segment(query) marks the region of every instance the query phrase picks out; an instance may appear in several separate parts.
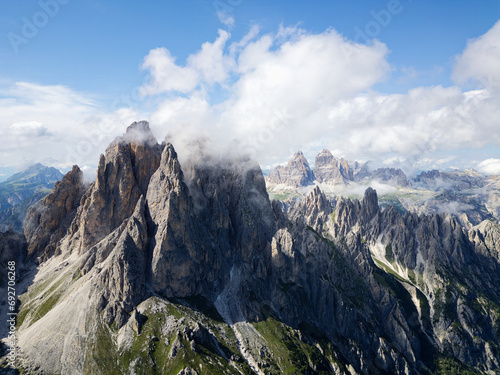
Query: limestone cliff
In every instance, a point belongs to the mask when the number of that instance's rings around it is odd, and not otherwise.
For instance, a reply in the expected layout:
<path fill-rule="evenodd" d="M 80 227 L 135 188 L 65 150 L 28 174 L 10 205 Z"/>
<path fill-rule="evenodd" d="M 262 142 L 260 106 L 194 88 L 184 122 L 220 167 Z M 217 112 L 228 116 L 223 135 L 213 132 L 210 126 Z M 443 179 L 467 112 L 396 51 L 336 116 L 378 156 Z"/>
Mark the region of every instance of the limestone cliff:
<path fill-rule="evenodd" d="M 59 240 L 63 237 L 75 214 L 76 209 L 85 190 L 83 178 L 83 174 L 76 164 L 72 170 L 65 175 L 61 180 L 56 183 L 51 193 L 29 208 L 24 223 L 24 234 L 29 245 L 28 250 L 28 255 L 34 258 L 40 256 L 46 258 L 53 255 Z"/>
<path fill-rule="evenodd" d="M 283 184 L 295 187 L 307 186 L 307 185 L 311 184 L 314 179 L 313 174 L 310 168 L 309 164 L 301 151 L 298 151 L 290 160 L 286 166 L 277 166 L 269 175 L 269 181 L 276 184 Z"/>
<path fill-rule="evenodd" d="M 26 292 L 20 298 L 18 321 L 19 343 L 19 366 L 29 373 L 96 374 L 112 369 L 117 373 L 252 373 L 428 374 L 453 366 L 461 371 L 499 371 L 500 266 L 498 222 L 486 222 L 467 230 L 449 215 L 402 214 L 391 205 L 380 209 L 376 190 L 368 188 L 361 201 L 342 198 L 329 199 L 318 186 L 301 200 L 288 203 L 270 202 L 260 167 L 246 158 L 214 159 L 202 151 L 182 165 L 172 144 L 157 144 L 146 122 L 132 123 L 124 136 L 117 138 L 100 158 L 96 181 L 84 192 L 76 166 L 56 187 L 38 215 L 34 212 L 25 231 L 32 257 L 37 256 L 40 264 L 31 268 L 33 282 L 26 281 Z M 287 172 L 300 185 L 313 177 L 301 155 L 295 155 L 302 172 Z M 334 161 L 325 153 L 324 166 Z M 339 171 L 349 176 L 346 165 Z"/>

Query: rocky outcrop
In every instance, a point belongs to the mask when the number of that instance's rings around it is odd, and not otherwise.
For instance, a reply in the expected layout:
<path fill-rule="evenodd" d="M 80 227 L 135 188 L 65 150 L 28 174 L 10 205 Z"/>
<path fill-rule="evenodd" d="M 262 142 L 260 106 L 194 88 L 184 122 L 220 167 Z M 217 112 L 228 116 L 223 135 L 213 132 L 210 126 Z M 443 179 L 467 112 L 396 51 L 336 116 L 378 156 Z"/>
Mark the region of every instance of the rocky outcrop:
<path fill-rule="evenodd" d="M 314 172 L 314 176 L 317 181 L 321 183 L 340 184 L 344 184 L 346 181 L 344 175 L 342 174 L 337 161 L 333 155 L 328 150 L 324 149 L 316 156 L 315 161 Z"/>
<path fill-rule="evenodd" d="M 194 215 L 193 208 L 176 153 L 172 146 L 168 144 L 163 151 L 159 168 L 152 176 L 146 198 L 148 203 L 149 213 L 155 233 L 152 242 L 152 261 L 151 265 L 152 285 L 155 291 L 169 297 L 177 296 L 184 297 L 200 293 L 198 278 L 200 270 L 197 263 L 203 256 L 203 244 L 197 242 L 201 229 L 197 225 Z"/>
<path fill-rule="evenodd" d="M 121 225 L 124 220 L 131 216 L 141 195 L 145 195 L 150 177 L 159 166 L 161 150 L 150 130 L 148 124 L 144 122 L 136 122 L 129 126 L 125 135 L 114 140 L 108 147 L 105 154 L 100 156 L 96 180 L 82 197 L 78 211 L 70 229 L 70 244 L 65 246 L 73 251 L 84 252 Z"/>
<path fill-rule="evenodd" d="M 146 279 L 148 271 L 147 263 L 148 259 L 147 250 L 148 240 L 145 213 L 145 198 L 141 196 L 131 217 L 126 220 L 116 232 L 121 233 L 112 233 L 95 247 L 89 251 L 90 256 L 83 269 L 91 269 L 94 264 L 98 265 L 99 270 L 95 279 L 96 287 L 92 299 L 97 302 L 97 309 L 102 312 L 104 322 L 108 324 L 115 323 L 118 328 L 122 327 L 127 321 L 134 308 L 148 296 Z M 110 241 L 113 249 L 110 255 L 106 254 L 106 250 L 110 248 Z"/>
<path fill-rule="evenodd" d="M 389 168 L 381 168 L 371 171 L 367 163 L 363 164 L 356 162 L 351 166 L 344 158 L 336 159 L 329 150 L 324 149 L 316 156 L 314 168 L 311 172 L 307 161 L 304 156 L 300 151 L 296 153 L 286 166 L 278 166 L 269 173 L 268 180 L 271 184 L 283 184 L 294 188 L 298 188 L 315 183 L 330 185 L 346 185 L 354 181 L 366 181 L 375 180 L 395 186 L 407 187 L 411 185 L 409 180 L 401 169 Z"/>
<path fill-rule="evenodd" d="M 283 184 L 295 187 L 307 186 L 313 182 L 314 178 L 313 174 L 307 161 L 302 152 L 298 151 L 290 160 L 286 166 L 278 166 L 270 172 L 268 178 L 270 182 L 277 184 Z"/>
<path fill-rule="evenodd" d="M 413 311 L 406 311 L 386 288 L 377 283 L 374 264 L 367 245 L 360 232 L 352 232 L 342 225 L 356 226 L 378 214 L 378 205 L 375 191 L 366 192 L 364 202 L 352 205 L 351 201 L 328 202 L 321 191 L 315 190 L 292 212 L 293 224 L 279 230 L 273 240 L 273 262 L 276 266 L 273 272 L 276 280 L 273 284 L 273 304 L 284 321 L 294 326 L 303 327 L 311 326 L 329 338 L 339 349 L 343 356 L 360 373 L 377 373 L 383 371 L 403 373 L 419 366 L 417 359 L 420 354 L 420 342 L 412 337 L 412 331 L 419 331 L 417 317 Z M 326 212 L 333 213 L 325 216 L 317 207 L 326 205 Z M 379 336 L 391 337 L 388 342 L 381 342 Z M 301 301 L 300 307 L 292 301 Z M 304 311 L 303 305 L 312 307 Z M 350 213 L 347 208 L 354 209 Z"/>
<path fill-rule="evenodd" d="M 76 209 L 85 190 L 82 171 L 75 165 L 72 170 L 65 175 L 62 179 L 55 184 L 52 192 L 34 205 L 29 208 L 27 214 L 24 225 L 24 234 L 29 244 L 28 251 L 28 256 L 35 258 L 39 256 L 48 257 L 53 255 L 59 241 L 65 234 L 76 212 Z"/>
<path fill-rule="evenodd" d="M 499 282 L 498 243 L 498 225 L 488 221 L 469 232 L 463 229 L 453 217 L 442 214 L 428 215 L 402 214 L 392 205 L 379 210 L 376 191 L 367 189 L 362 202 L 343 199 L 328 200 L 317 188 L 289 213 L 291 224 L 280 218 L 281 225 L 273 239 L 272 249 L 275 283 L 273 302 L 282 319 L 292 325 L 311 324 L 329 336 L 333 343 L 354 339 L 364 349 L 355 353 L 339 346 L 343 356 L 361 373 L 376 373 L 381 371 L 418 373 L 432 366 L 425 353 L 450 353 L 460 363 L 485 370 L 497 369 L 499 365 L 496 355 L 498 343 L 490 333 L 490 327 L 498 327 L 496 308 L 500 297 L 494 285 Z M 294 309 L 292 299 L 314 306 L 312 315 L 304 315 L 300 308 Z M 355 328 L 348 333 L 341 329 L 346 326 Z M 388 338 L 386 342 L 376 340 L 381 336 Z M 332 324 L 332 316 L 339 320 Z M 356 289 L 359 294 L 349 294 Z M 464 264 L 468 270 L 464 275 Z M 382 355 L 390 351 L 393 355 Z M 371 327 L 366 332 L 363 327 Z"/>

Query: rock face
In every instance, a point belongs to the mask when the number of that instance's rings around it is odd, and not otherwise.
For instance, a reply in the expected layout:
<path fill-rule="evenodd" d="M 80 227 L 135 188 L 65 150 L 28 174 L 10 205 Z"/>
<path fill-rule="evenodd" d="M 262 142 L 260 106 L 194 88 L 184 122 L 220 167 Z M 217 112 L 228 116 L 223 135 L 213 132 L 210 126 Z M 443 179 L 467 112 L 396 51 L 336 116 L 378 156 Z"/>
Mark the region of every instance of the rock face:
<path fill-rule="evenodd" d="M 29 208 L 27 214 L 24 225 L 24 234 L 29 245 L 28 250 L 28 256 L 35 258 L 42 255 L 46 257 L 53 255 L 59 241 L 65 234 L 76 212 L 76 208 L 79 203 L 85 189 L 83 182 L 83 174 L 78 166 L 74 166 L 72 170 L 65 175 L 60 181 L 56 183 L 51 193 Z"/>
<path fill-rule="evenodd" d="M 176 152 L 169 143 L 163 150 L 159 169 L 152 175 L 150 188 L 147 193 L 147 200 L 152 223 L 155 229 L 155 233 L 151 267 L 153 289 L 169 297 L 176 296 L 182 297 L 195 294 L 197 283 L 193 280 L 198 270 L 196 264 L 201 254 L 194 231 L 197 230 L 192 205 L 189 199 L 188 189 L 183 180 L 183 176 Z"/>
<path fill-rule="evenodd" d="M 30 252 L 40 260 L 34 283 L 21 298 L 18 327 L 20 356 L 19 363 L 28 373 L 98 374 L 114 367 L 118 373 L 259 373 L 420 374 L 438 372 L 450 365 L 463 372 L 472 368 L 482 371 L 499 371 L 500 345 L 500 256 L 500 230 L 497 222 L 485 222 L 468 230 L 449 215 L 402 214 L 391 205 L 380 209 L 376 190 L 368 188 L 361 201 L 341 198 L 329 199 L 317 185 L 303 200 L 288 204 L 269 201 L 263 176 L 258 166 L 247 159 L 232 160 L 214 159 L 202 153 L 182 166 L 172 144 L 157 144 L 146 122 L 133 123 L 125 135 L 114 141 L 100 160 L 96 181 L 83 193 L 76 168 L 58 184 L 36 220 L 34 213 L 26 230 Z M 298 183 L 312 180 L 310 169 L 300 153 L 283 173 Z M 84 196 L 62 210 L 62 191 Z M 330 166 L 334 159 L 325 151 L 319 165 Z M 56 226 L 52 216 L 57 211 L 66 216 Z M 58 234 L 54 238 L 44 235 L 45 230 Z M 349 177 L 347 166 L 338 169 Z M 55 334 L 65 340 L 52 340 Z"/>
<path fill-rule="evenodd" d="M 105 155 L 101 155 L 99 162 L 96 181 L 92 184 L 82 198 L 78 211 L 70 229 L 71 245 L 72 251 L 83 252 L 91 246 L 97 243 L 122 224 L 124 220 L 131 216 L 141 195 L 145 195 L 148 183 L 151 176 L 158 167 L 160 162 L 161 148 L 157 143 L 146 122 L 136 122 L 129 126 L 125 135 L 118 138 L 109 145 Z"/>
<path fill-rule="evenodd" d="M 461 225 L 469 229 L 485 220 L 500 220 L 500 176 L 484 176 L 473 170 L 446 172 L 440 172 L 436 170 L 424 172 L 413 178 L 408 178 L 401 169 L 391 168 L 384 168 L 372 169 L 369 161 L 363 164 L 356 162 L 349 164 L 345 159 L 336 159 L 326 148 L 317 155 L 313 171 L 314 179 L 309 185 L 319 185 L 329 197 L 338 195 L 349 196 L 359 196 L 360 192 L 370 186 L 384 185 L 380 199 L 383 206 L 390 204 L 394 205 L 402 212 L 407 211 L 426 214 L 443 213 L 451 214 L 459 221 Z M 294 204 L 293 199 L 304 195 L 311 191 L 311 186 L 299 186 L 294 182 L 286 179 L 277 184 L 275 179 L 276 171 L 272 171 L 266 180 L 268 191 L 272 197 L 279 199 L 288 207 Z"/>
<path fill-rule="evenodd" d="M 395 373 L 418 372 L 431 365 L 426 361 L 426 351 L 431 350 L 448 352 L 459 361 L 484 370 L 498 369 L 499 363 L 496 356 L 498 343 L 488 327 L 498 325 L 496 312 L 491 315 L 483 310 L 488 303 L 497 304 L 500 297 L 494 285 L 499 282 L 499 266 L 497 249 L 498 227 L 488 223 L 468 233 L 452 217 L 443 215 L 419 216 L 412 214 L 401 215 L 392 205 L 379 211 L 375 190 L 367 189 L 362 203 L 342 199 L 331 202 L 316 188 L 291 214 L 293 225 L 282 225 L 273 239 L 273 261 L 277 288 L 273 290 L 273 304 L 282 318 L 297 326 L 302 322 L 313 320 L 320 331 L 327 332 L 333 342 L 351 337 L 361 347 L 374 348 L 375 352 L 359 352 L 340 349 L 344 357 L 363 373 L 375 373 L 388 370 Z M 293 300 L 308 301 L 313 306 L 312 317 L 293 304 Z M 380 335 L 390 340 L 383 344 L 375 338 Z M 467 263 L 467 275 L 462 271 Z M 375 334 L 365 331 L 367 326 Z"/>
<path fill-rule="evenodd" d="M 276 184 L 285 184 L 294 187 L 308 186 L 314 179 L 313 174 L 307 161 L 302 152 L 298 151 L 290 160 L 286 166 L 277 166 L 274 170 L 269 173 L 269 180 Z"/>
<path fill-rule="evenodd" d="M 349 172 L 348 164 L 344 159 L 336 160 L 334 156 L 328 150 L 324 149 L 316 156 L 315 160 L 314 175 L 315 179 L 319 182 L 324 182 L 330 184 L 344 184 L 350 179 Z"/>
<path fill-rule="evenodd" d="M 411 184 L 407 177 L 401 169 L 389 168 L 379 168 L 371 173 L 369 177 L 391 185 L 397 186 L 406 187 L 410 186 Z"/>
<path fill-rule="evenodd" d="M 297 152 L 285 167 L 279 165 L 269 173 L 268 180 L 271 184 L 283 184 L 294 188 L 298 188 L 315 183 L 330 185 L 347 185 L 351 182 L 356 181 L 363 181 L 376 180 L 390 185 L 406 187 L 411 185 L 404 172 L 400 169 L 388 168 L 381 168 L 371 171 L 366 163 L 361 165 L 357 161 L 351 166 L 344 158 L 336 159 L 329 150 L 324 149 L 316 156 L 314 169 L 311 171 L 309 165 L 301 151 Z"/>

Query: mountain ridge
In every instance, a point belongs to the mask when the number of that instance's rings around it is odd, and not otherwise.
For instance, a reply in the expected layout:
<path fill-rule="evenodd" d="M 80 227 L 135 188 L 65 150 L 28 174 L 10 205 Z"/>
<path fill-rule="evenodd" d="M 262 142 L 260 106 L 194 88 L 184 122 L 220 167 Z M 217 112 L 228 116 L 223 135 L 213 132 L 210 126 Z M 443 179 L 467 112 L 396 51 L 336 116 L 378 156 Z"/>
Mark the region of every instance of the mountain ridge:
<path fill-rule="evenodd" d="M 444 212 L 452 214 L 465 226 L 469 228 L 487 219 L 500 219 L 500 181 L 498 176 L 485 176 L 472 169 L 463 171 L 441 172 L 437 170 L 424 171 L 412 178 L 408 178 L 401 169 L 387 168 L 369 169 L 368 163 L 360 164 L 356 162 L 350 165 L 343 159 L 337 159 L 326 149 L 320 152 L 316 158 L 315 168 L 311 169 L 312 178 L 304 180 L 302 184 L 298 184 L 294 181 L 289 181 L 285 178 L 277 180 L 274 173 L 270 172 L 266 178 L 266 183 L 269 194 L 276 199 L 285 200 L 289 198 L 302 199 L 317 185 L 330 197 L 340 196 L 362 198 L 362 191 L 370 186 L 377 186 L 380 192 L 379 196 L 384 204 L 392 204 L 396 206 L 403 212 L 407 211 L 431 214 Z M 299 173 L 300 168 L 288 164 L 289 174 Z M 346 166 L 342 167 L 340 160 Z"/>
<path fill-rule="evenodd" d="M 498 371 L 500 347 L 500 296 L 495 286 L 500 282 L 499 221 L 485 221 L 468 229 L 449 214 L 400 213 L 392 204 L 381 208 L 376 190 L 367 188 L 361 201 L 327 196 L 318 185 L 300 201 L 270 201 L 259 165 L 244 158 L 235 160 L 213 159 L 207 154 L 182 166 L 172 144 L 153 142 L 146 122 L 133 123 L 124 135 L 115 139 L 100 158 L 96 181 L 89 186 L 82 185 L 79 168 L 75 166 L 29 216 L 25 230 L 30 257 L 23 263 L 33 280 L 25 276 L 18 314 L 19 354 L 17 365 L 31 373 L 101 373 L 110 368 L 117 373 L 258 373 L 427 374 L 452 365 L 464 371 Z M 53 341 L 54 333 L 66 339 Z"/>

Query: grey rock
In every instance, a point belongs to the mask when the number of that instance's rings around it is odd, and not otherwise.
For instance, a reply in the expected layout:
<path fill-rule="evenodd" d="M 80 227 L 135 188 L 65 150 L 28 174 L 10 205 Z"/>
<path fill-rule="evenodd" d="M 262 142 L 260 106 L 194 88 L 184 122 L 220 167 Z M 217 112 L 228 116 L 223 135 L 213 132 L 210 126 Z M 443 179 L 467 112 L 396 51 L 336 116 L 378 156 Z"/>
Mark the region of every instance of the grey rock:
<path fill-rule="evenodd" d="M 301 151 L 297 151 L 286 166 L 278 166 L 269 173 L 268 177 L 271 182 L 278 184 L 285 184 L 294 187 L 306 186 L 312 183 L 314 179 L 313 173 L 311 170 L 308 162 Z"/>
<path fill-rule="evenodd" d="M 474 170 L 457 171 L 449 172 L 441 172 L 437 170 L 433 170 L 429 171 L 424 171 L 414 178 L 414 182 L 432 188 L 446 189 L 463 190 L 478 187 L 480 188 L 486 186 L 486 178 L 482 175 Z"/>
<path fill-rule="evenodd" d="M 159 165 L 161 150 L 161 146 L 157 144 L 149 129 L 142 121 L 129 126 L 125 135 L 114 140 L 107 149 L 105 155 L 100 156 L 96 180 L 83 196 L 75 218 L 70 228 L 71 245 L 72 251 L 84 252 L 90 247 L 100 241 L 108 234 L 120 226 L 123 221 L 131 216 L 141 195 L 145 194 L 150 177 Z M 141 138 L 137 134 L 142 134 Z"/>
<path fill-rule="evenodd" d="M 163 151 L 159 168 L 152 176 L 149 189 L 146 197 L 150 216 L 155 233 L 153 242 L 151 270 L 152 274 L 152 285 L 154 290 L 168 297 L 178 296 L 183 297 L 193 295 L 199 292 L 195 279 L 198 272 L 197 261 L 201 255 L 201 249 L 198 245 L 197 240 L 195 219 L 193 213 L 192 203 L 189 197 L 187 185 L 183 181 L 183 176 L 176 153 L 172 145 L 168 144 Z"/>
<path fill-rule="evenodd" d="M 55 184 L 52 192 L 34 205 L 28 209 L 27 215 L 24 224 L 24 234 L 29 244 L 28 251 L 29 256 L 35 258 L 39 256 L 48 257 L 52 256 L 59 241 L 65 234 L 75 214 L 81 198 L 85 190 L 82 171 L 75 165 L 62 179 Z"/>
<path fill-rule="evenodd" d="M 43 276 L 55 271 L 48 259 L 62 260 L 55 272 L 79 272 L 80 278 L 67 280 L 68 290 L 48 313 L 32 326 L 21 326 L 21 346 L 45 372 L 60 372 L 75 362 L 79 372 L 99 373 L 99 354 L 94 350 L 103 332 L 109 334 L 109 349 L 113 351 L 112 329 L 119 329 L 118 336 L 130 343 L 148 327 L 156 330 L 147 337 L 152 348 L 159 343 L 171 342 L 167 358 L 176 359 L 184 352 L 198 356 L 207 348 L 221 356 L 216 361 L 227 361 L 230 355 L 221 348 L 225 344 L 238 348 L 242 358 L 254 371 L 263 373 L 282 370 L 265 338 L 249 323 L 270 319 L 287 326 L 280 331 L 289 348 L 298 347 L 291 339 L 320 348 L 314 361 L 300 363 L 310 372 L 319 371 L 321 362 L 330 361 L 324 352 L 327 348 L 338 361 L 339 373 L 372 373 L 422 374 L 435 363 L 425 355 L 430 349 L 436 357 L 445 356 L 482 371 L 498 371 L 498 316 L 500 273 L 500 231 L 494 219 L 466 229 L 452 215 L 401 213 L 392 204 L 380 209 L 376 190 L 368 188 L 361 201 L 342 198 L 329 199 L 318 186 L 300 201 L 270 203 L 262 173 L 257 165 L 243 158 L 235 160 L 213 159 L 203 153 L 182 165 L 172 144 L 158 145 L 144 122 L 137 123 L 111 145 L 100 161 L 97 180 L 83 196 L 67 234 L 56 242 L 54 253 L 43 260 L 38 271 Z M 215 308 L 225 322 L 215 323 L 202 313 L 179 319 L 166 312 L 167 298 L 184 304 L 183 313 L 197 301 L 201 312 Z M 302 155 L 298 155 L 284 176 L 298 185 L 311 181 Z M 24 297 L 25 306 L 36 306 L 49 298 L 52 291 L 39 282 Z M 47 355 L 40 355 L 49 341 L 45 329 L 65 336 L 64 344 L 52 345 Z M 149 326 L 142 319 L 145 300 L 149 303 L 149 313 L 161 318 L 158 328 Z M 337 166 L 344 179 L 352 179 L 356 170 L 341 160 Z M 324 151 L 320 165 L 329 166 L 334 160 Z M 31 245 L 38 242 L 37 229 L 28 231 Z M 151 355 L 143 365 L 149 369 L 155 365 Z M 225 328 L 233 331 L 234 335 L 220 334 Z M 46 205 L 51 211 L 56 202 Z M 120 364 L 120 356 L 112 360 Z"/>
<path fill-rule="evenodd" d="M 333 156 L 330 151 L 324 149 L 316 156 L 315 161 L 314 172 L 314 176 L 317 181 L 321 183 L 323 182 L 329 184 L 345 184 L 348 179 L 349 181 L 349 176 L 348 171 L 346 177 L 346 167 L 348 167 L 346 162 L 342 163 Z"/>
<path fill-rule="evenodd" d="M 198 372 L 191 368 L 191 367 L 187 367 L 183 369 L 177 374 L 180 375 L 198 375 Z"/>

